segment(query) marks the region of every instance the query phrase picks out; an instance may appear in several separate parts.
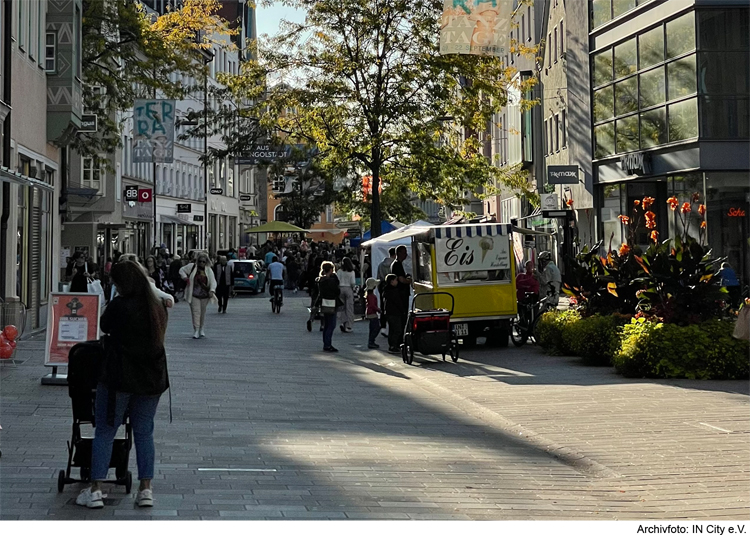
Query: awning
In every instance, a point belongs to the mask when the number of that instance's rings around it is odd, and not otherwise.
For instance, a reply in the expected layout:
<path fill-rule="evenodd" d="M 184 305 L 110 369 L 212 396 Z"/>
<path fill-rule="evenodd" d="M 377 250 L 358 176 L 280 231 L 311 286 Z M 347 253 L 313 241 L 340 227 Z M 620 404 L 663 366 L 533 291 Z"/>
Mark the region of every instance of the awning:
<path fill-rule="evenodd" d="M 160 217 L 160 222 L 162 223 L 184 225 L 198 225 L 191 221 L 180 218 L 176 216 L 161 214 Z"/>
<path fill-rule="evenodd" d="M 322 233 L 320 234 L 326 233 L 330 234 L 335 235 L 341 234 L 347 232 L 347 229 L 332 228 L 330 229 L 308 229 L 308 231 L 306 232 L 313 233 Z"/>
<path fill-rule="evenodd" d="M 36 187 L 49 191 L 54 191 L 54 187 L 47 182 L 34 178 L 26 176 L 18 172 L 13 171 L 1 166 L 0 167 L 0 180 L 20 185 Z"/>
<path fill-rule="evenodd" d="M 305 233 L 309 231 L 293 225 L 289 223 L 280 221 L 272 221 L 262 225 L 253 227 L 244 231 L 247 233 Z"/>
<path fill-rule="evenodd" d="M 428 226 L 413 226 L 394 231 L 362 243 L 361 246 L 366 247 L 371 246 L 376 243 L 388 243 L 428 232 L 434 227 L 432 224 Z"/>

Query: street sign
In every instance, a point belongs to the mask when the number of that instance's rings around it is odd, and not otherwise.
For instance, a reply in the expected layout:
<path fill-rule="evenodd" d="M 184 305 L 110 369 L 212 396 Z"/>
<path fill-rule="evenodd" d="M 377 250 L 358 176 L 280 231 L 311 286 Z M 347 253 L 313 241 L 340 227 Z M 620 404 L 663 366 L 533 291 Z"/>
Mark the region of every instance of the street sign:
<path fill-rule="evenodd" d="M 547 167 L 548 179 L 548 184 L 554 185 L 563 184 L 575 184 L 579 183 L 579 169 L 577 165 L 551 165 Z"/>
<path fill-rule="evenodd" d="M 98 128 L 98 119 L 96 114 L 85 114 L 81 116 L 81 126 L 78 131 L 80 133 L 93 133 L 97 132 Z"/>
<path fill-rule="evenodd" d="M 191 213 L 191 204 L 177 204 L 177 212 L 180 213 Z"/>
<path fill-rule="evenodd" d="M 557 209 L 559 206 L 558 194 L 541 194 L 541 207 L 542 211 L 553 210 Z"/>
<path fill-rule="evenodd" d="M 213 195 L 222 195 L 223 193 L 223 189 L 219 188 L 211 188 L 209 192 Z"/>
<path fill-rule="evenodd" d="M 138 190 L 138 186 L 133 185 L 129 185 L 125 187 L 125 201 L 137 201 L 139 195 Z"/>
<path fill-rule="evenodd" d="M 292 147 L 288 145 L 276 145 L 265 144 L 261 145 L 256 145 L 246 152 L 240 157 L 235 157 L 235 165 L 255 165 L 264 162 L 273 162 L 290 157 L 292 151 Z"/>

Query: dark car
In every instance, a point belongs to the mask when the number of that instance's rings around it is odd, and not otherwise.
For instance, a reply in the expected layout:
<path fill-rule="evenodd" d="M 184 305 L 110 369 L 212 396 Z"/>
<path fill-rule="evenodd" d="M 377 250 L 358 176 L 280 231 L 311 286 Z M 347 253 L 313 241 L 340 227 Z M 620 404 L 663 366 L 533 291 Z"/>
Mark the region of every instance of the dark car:
<path fill-rule="evenodd" d="M 253 293 L 264 292 L 266 274 L 261 261 L 253 260 L 232 260 L 232 266 L 234 277 L 234 292 L 249 291 Z"/>

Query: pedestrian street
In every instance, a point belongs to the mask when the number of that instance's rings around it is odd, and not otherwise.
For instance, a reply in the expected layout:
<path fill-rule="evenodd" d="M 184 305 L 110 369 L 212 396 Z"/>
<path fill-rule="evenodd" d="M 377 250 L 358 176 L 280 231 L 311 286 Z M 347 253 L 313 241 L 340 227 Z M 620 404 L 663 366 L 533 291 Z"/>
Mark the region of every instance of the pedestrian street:
<path fill-rule="evenodd" d="M 68 485 L 58 494 L 56 476 L 65 467 L 72 420 L 67 387 L 42 386 L 43 339 L 20 342 L 16 364 L 0 364 L 0 518 L 32 520 L 312 519 L 609 520 L 750 519 L 747 488 L 750 477 L 748 382 L 624 379 L 608 368 L 581 366 L 577 359 L 545 356 L 536 346 L 462 349 L 458 364 L 417 355 L 411 367 L 382 350 L 367 350 L 366 322 L 355 322 L 353 334 L 334 332 L 333 343 L 341 352 L 324 354 L 318 325 L 306 331 L 308 296 L 287 293 L 280 315 L 272 313 L 267 294 L 231 298 L 226 315 L 208 308 L 205 339 L 193 340 L 189 307 L 182 301 L 171 310 L 166 345 L 170 377 L 173 421 L 169 423 L 169 394 L 163 394 L 156 417 L 156 466 L 153 509 L 137 508 L 121 486 L 107 485 L 104 509 L 87 509 L 74 505 L 80 485 Z M 134 450 L 130 458 L 130 471 L 136 472 Z"/>

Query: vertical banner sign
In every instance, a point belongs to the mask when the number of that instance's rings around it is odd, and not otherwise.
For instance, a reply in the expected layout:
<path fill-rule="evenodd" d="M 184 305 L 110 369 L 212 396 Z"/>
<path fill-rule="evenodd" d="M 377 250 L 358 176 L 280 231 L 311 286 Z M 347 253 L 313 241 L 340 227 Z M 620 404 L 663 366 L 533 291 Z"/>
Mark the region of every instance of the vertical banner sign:
<path fill-rule="evenodd" d="M 511 0 L 444 0 L 444 9 L 442 18 L 440 38 L 440 54 L 468 54 L 501 57 L 509 53 L 509 37 L 511 30 L 510 26 L 513 4 Z"/>
<path fill-rule="evenodd" d="M 133 163 L 173 163 L 174 136 L 175 122 L 175 101 L 158 99 L 140 99 L 135 101 L 134 108 L 134 132 Z"/>
<path fill-rule="evenodd" d="M 99 339 L 99 328 L 100 306 L 99 295 L 84 293 L 53 293 L 50 295 L 46 341 L 46 348 L 45 365 L 50 366 L 67 366 L 69 349 L 78 343 Z"/>

